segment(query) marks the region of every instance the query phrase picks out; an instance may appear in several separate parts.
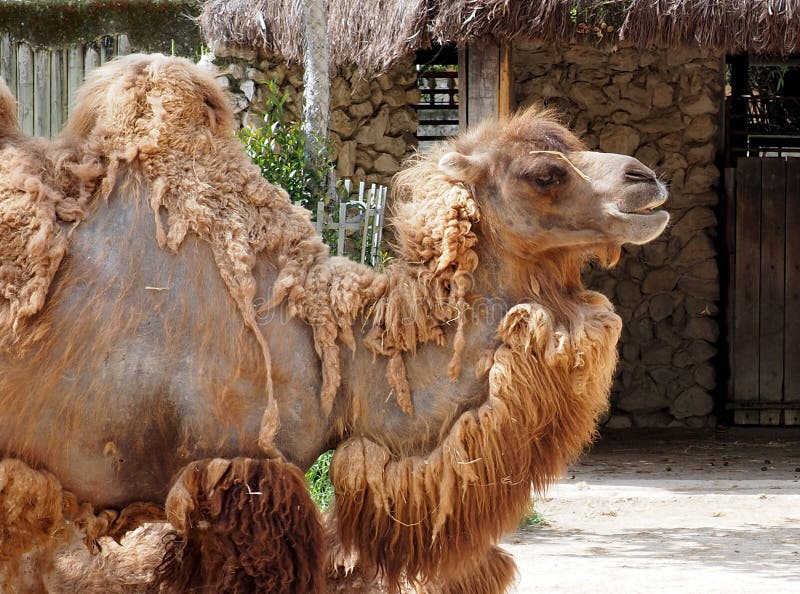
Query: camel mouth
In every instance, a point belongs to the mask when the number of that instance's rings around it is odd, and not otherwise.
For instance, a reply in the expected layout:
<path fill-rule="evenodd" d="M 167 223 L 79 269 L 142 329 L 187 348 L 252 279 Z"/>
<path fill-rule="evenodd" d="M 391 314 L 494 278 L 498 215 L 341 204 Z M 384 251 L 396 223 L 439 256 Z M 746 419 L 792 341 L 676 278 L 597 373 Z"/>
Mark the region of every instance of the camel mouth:
<path fill-rule="evenodd" d="M 650 215 L 659 212 L 657 209 L 667 201 L 668 196 L 666 193 L 662 193 L 646 204 L 641 206 L 632 207 L 618 206 L 617 209 L 620 214 L 640 215 Z"/>

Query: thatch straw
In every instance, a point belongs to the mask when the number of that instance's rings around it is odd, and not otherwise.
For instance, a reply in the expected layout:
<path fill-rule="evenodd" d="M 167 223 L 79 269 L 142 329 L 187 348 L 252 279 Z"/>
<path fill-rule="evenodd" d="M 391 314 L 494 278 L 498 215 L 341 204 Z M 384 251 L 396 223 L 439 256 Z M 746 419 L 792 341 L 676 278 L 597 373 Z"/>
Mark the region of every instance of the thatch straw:
<path fill-rule="evenodd" d="M 615 28 L 611 35 L 618 40 L 626 40 L 640 47 L 694 45 L 731 53 L 745 52 L 782 55 L 800 51 L 800 0 L 371 0 L 328 0 L 331 58 L 334 65 L 356 64 L 365 72 L 377 72 L 418 49 L 428 47 L 432 42 L 464 44 L 475 38 L 488 37 L 500 40 L 532 39 L 550 42 L 563 42 L 582 37 L 576 34 L 576 23 L 585 22 L 594 27 L 604 20 Z M 199 22 L 205 36 L 211 43 L 256 49 L 280 55 L 290 61 L 300 61 L 302 54 L 302 0 L 206 0 Z"/>
<path fill-rule="evenodd" d="M 367 2 L 328 0 L 328 20 L 331 60 L 334 65 L 358 64 L 365 72 L 375 72 L 387 69 L 391 64 L 409 55 L 424 43 L 420 38 L 424 32 L 429 1 L 425 0 L 378 0 Z M 281 56 L 289 62 L 302 61 L 302 0 L 209 0 L 204 4 L 199 23 L 208 42 L 242 48 L 251 48 Z"/>

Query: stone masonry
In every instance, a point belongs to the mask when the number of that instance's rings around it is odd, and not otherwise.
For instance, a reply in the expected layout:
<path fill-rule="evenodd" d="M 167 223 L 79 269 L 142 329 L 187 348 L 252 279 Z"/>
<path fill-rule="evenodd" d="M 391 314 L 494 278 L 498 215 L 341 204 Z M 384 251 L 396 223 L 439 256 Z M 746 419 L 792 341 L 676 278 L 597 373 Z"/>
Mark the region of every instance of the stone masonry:
<path fill-rule="evenodd" d="M 715 424 L 713 394 L 717 384 L 714 360 L 718 353 L 720 283 L 717 256 L 717 214 L 719 171 L 713 162 L 720 147 L 719 117 L 723 106 L 724 62 L 722 54 L 676 48 L 647 51 L 624 46 L 617 49 L 591 45 L 555 47 L 516 42 L 512 53 L 517 105 L 544 104 L 556 107 L 591 149 L 634 155 L 669 182 L 671 223 L 664 236 L 645 246 L 625 246 L 620 264 L 612 271 L 590 270 L 587 281 L 610 297 L 624 321 L 619 364 L 608 427 L 699 427 Z"/>
<path fill-rule="evenodd" d="M 405 159 L 412 154 L 416 145 L 415 135 L 418 125 L 418 119 L 413 105 L 420 100 L 412 61 L 395 64 L 389 71 L 371 79 L 364 78 L 354 67 L 340 68 L 334 75 L 331 85 L 330 135 L 339 177 L 362 181 L 388 184 Z M 267 82 L 273 80 L 283 93 L 288 93 L 287 109 L 295 118 L 300 118 L 303 85 L 302 66 L 288 65 L 283 60 L 258 55 L 254 52 L 245 50 L 226 50 L 219 48 L 214 63 L 221 73 L 219 81 L 235 95 L 234 109 L 242 124 L 259 125 L 268 89 Z"/>

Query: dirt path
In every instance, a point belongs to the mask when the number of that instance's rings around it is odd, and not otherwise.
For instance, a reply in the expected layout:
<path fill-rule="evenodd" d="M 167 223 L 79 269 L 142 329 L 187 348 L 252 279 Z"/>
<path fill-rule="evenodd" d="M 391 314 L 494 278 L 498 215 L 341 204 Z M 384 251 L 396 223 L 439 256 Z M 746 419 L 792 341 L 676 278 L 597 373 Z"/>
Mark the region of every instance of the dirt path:
<path fill-rule="evenodd" d="M 618 432 L 605 437 L 582 462 L 571 467 L 564 480 L 550 490 L 536 506 L 549 525 L 525 528 L 506 539 L 505 547 L 515 555 L 521 575 L 515 593 L 655 593 L 659 592 L 746 593 L 800 593 L 800 430 L 733 430 L 703 434 Z"/>

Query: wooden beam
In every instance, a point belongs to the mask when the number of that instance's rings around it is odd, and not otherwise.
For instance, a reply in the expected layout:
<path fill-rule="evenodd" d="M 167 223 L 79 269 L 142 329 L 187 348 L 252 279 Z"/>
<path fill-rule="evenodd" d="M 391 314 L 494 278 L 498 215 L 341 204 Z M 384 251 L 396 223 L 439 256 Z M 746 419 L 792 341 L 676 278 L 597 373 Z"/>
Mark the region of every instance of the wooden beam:
<path fill-rule="evenodd" d="M 736 234 L 734 320 L 733 337 L 734 359 L 734 379 L 735 401 L 748 401 L 759 400 L 759 383 L 760 259 L 761 237 L 761 158 L 740 158 L 737 163 L 736 180 Z M 758 423 L 758 413 L 755 419 L 742 420 L 737 411 L 735 422 Z"/>
<path fill-rule="evenodd" d="M 500 60 L 499 73 L 498 104 L 498 115 L 501 117 L 507 117 L 511 114 L 513 102 L 513 80 L 511 64 L 511 48 L 510 43 L 503 43 L 500 47 L 499 62 Z"/>
<path fill-rule="evenodd" d="M 459 52 L 459 95 L 460 107 L 459 116 L 462 130 L 473 126 L 486 119 L 508 116 L 512 112 L 513 100 L 513 76 L 511 66 L 511 49 L 509 44 L 499 45 L 491 40 L 477 40 Z"/>

